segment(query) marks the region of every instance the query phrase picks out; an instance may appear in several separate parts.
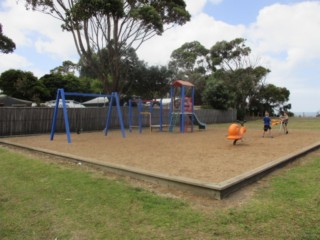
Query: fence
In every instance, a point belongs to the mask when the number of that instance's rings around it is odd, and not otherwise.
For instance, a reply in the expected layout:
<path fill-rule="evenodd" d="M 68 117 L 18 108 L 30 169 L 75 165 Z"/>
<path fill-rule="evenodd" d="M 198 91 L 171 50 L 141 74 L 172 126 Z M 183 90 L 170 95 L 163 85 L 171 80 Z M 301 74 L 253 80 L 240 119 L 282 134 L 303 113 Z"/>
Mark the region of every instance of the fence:
<path fill-rule="evenodd" d="M 0 107 L 0 136 L 24 135 L 35 134 L 50 133 L 53 115 L 53 108 L 44 108 L 24 107 L 26 108 Z M 68 109 L 68 115 L 71 132 L 75 132 L 79 127 L 84 131 L 94 131 L 103 130 L 105 127 L 108 108 L 106 107 L 90 107 L 86 108 L 73 108 Z M 200 110 L 194 110 L 200 120 L 206 124 L 232 122 L 236 120 L 236 110 L 223 111 L 210 109 L 204 109 Z M 65 128 L 64 124 L 63 111 L 59 110 L 58 112 L 56 128 L 56 132 L 64 132 Z M 115 106 L 112 110 L 111 122 L 109 128 L 114 129 L 120 128 L 116 109 Z M 152 124 L 159 124 L 160 120 L 160 113 L 159 109 L 155 108 L 152 111 Z M 122 107 L 122 113 L 125 127 L 128 128 L 128 107 Z M 163 109 L 163 124 L 169 124 L 169 109 Z M 133 124 L 138 126 L 138 113 L 137 108 L 133 108 Z M 150 120 L 146 119 L 143 119 L 143 126 L 148 126 Z"/>

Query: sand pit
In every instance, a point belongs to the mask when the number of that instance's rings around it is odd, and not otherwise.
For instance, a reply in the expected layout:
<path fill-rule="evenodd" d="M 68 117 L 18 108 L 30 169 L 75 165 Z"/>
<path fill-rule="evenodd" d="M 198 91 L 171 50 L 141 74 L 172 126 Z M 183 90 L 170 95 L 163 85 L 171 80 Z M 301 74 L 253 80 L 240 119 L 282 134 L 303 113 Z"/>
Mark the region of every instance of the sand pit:
<path fill-rule="evenodd" d="M 244 141 L 238 143 L 234 146 L 231 141 L 226 139 L 227 129 L 213 126 L 209 126 L 208 130 L 189 133 L 149 132 L 146 128 L 141 135 L 136 131 L 131 133 L 127 132 L 127 138 L 122 138 L 120 131 L 109 131 L 108 136 L 104 136 L 103 132 L 72 134 L 72 144 L 67 144 L 66 134 L 56 134 L 53 141 L 50 141 L 49 134 L 39 136 L 17 137 L 1 139 L 1 141 L 20 144 L 32 147 L 80 156 L 118 165 L 130 167 L 161 174 L 172 177 L 181 177 L 191 179 L 207 183 L 218 183 L 248 172 L 289 154 L 318 142 L 319 138 L 319 133 L 315 131 L 292 130 L 287 136 L 276 132 L 274 138 L 262 138 L 262 131 L 253 129 L 247 131 Z"/>

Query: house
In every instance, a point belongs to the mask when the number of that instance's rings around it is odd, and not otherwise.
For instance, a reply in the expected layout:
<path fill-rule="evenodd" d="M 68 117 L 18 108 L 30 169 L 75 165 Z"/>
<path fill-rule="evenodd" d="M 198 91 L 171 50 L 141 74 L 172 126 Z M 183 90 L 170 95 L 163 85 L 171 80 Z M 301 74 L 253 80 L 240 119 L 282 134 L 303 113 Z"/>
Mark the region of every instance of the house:
<path fill-rule="evenodd" d="M 100 107 L 107 106 L 109 101 L 107 97 L 97 97 L 95 98 L 90 100 L 82 103 L 84 106 L 89 107 Z"/>
<path fill-rule="evenodd" d="M 0 94 L 0 107 L 31 107 L 32 103 L 33 102 L 29 101 L 21 99 L 15 98 L 2 94 Z"/>

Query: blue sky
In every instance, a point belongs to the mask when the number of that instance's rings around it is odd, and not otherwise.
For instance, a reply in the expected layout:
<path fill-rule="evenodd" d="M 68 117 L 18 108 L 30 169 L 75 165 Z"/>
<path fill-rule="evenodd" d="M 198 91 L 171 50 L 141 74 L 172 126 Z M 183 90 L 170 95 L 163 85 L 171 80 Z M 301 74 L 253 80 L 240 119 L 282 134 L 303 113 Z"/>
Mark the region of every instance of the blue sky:
<path fill-rule="evenodd" d="M 145 61 L 152 65 L 167 65 L 171 52 L 187 42 L 198 41 L 209 49 L 218 41 L 225 40 L 229 41 L 239 37 L 245 38 L 247 45 L 251 47 L 253 59 L 258 64 L 270 69 L 271 73 L 266 77 L 265 82 L 288 88 L 291 92 L 290 99 L 294 112 L 314 112 L 320 110 L 320 83 L 319 79 L 320 73 L 320 1 L 282 0 L 277 1 L 271 0 L 185 0 L 188 9 L 192 16 L 192 20 L 183 26 L 178 26 L 166 32 L 160 37 L 153 38 L 142 45 L 137 52 L 140 59 Z M 36 76 L 40 77 L 59 65 L 66 60 L 77 62 L 79 57 L 75 49 L 71 35 L 66 32 L 62 32 L 60 27 L 61 23 L 52 17 L 37 12 L 27 11 L 23 6 L 23 1 L 4 0 L 0 0 L 0 21 L 3 25 L 4 34 L 13 39 L 18 46 L 14 54 L 0 55 L 0 73 L 9 69 L 20 69 L 33 72 Z"/>
<path fill-rule="evenodd" d="M 283 1 L 269 0 L 224 0 L 222 1 L 214 1 L 217 3 L 212 5 L 212 1 L 208 1 L 205 7 L 204 12 L 211 16 L 213 16 L 216 20 L 223 21 L 229 24 L 233 24 L 235 25 L 239 24 L 243 24 L 247 25 L 251 23 L 256 22 L 255 21 L 260 10 L 275 3 L 290 4 L 301 2 L 301 0 L 281 0 Z"/>

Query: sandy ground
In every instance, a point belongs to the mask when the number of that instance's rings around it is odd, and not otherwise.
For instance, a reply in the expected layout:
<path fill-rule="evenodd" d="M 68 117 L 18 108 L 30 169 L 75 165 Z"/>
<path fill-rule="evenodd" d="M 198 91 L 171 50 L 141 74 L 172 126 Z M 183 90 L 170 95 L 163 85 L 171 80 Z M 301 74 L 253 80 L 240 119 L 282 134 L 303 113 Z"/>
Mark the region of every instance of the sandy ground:
<path fill-rule="evenodd" d="M 66 134 L 55 134 L 54 140 L 50 142 L 49 135 L 7 138 L 2 140 L 39 148 L 53 150 L 60 153 L 64 153 L 91 158 L 110 163 L 133 167 L 170 176 L 179 176 L 206 182 L 213 182 L 218 183 L 254 169 L 279 158 L 292 153 L 319 141 L 319 132 L 294 130 L 286 135 L 276 132 L 273 138 L 262 138 L 262 131 L 248 129 L 244 139 L 235 145 L 231 141 L 226 139 L 227 133 L 227 129 L 208 127 L 210 128 L 202 132 L 197 130 L 192 133 L 178 133 L 160 132 L 156 131 L 150 132 L 145 128 L 141 134 L 136 130 L 131 133 L 126 132 L 126 138 L 122 138 L 120 131 L 110 131 L 106 137 L 102 132 L 71 134 L 72 143 L 68 145 Z"/>

